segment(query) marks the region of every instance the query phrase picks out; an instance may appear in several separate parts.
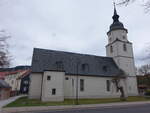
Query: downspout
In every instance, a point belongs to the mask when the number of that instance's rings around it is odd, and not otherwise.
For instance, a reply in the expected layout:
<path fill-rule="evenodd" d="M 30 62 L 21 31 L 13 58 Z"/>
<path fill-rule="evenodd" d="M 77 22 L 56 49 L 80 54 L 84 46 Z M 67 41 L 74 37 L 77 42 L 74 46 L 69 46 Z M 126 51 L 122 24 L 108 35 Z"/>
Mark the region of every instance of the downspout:
<path fill-rule="evenodd" d="M 40 100 L 42 100 L 42 93 L 43 89 L 42 91 L 43 87 L 42 89 L 43 85 L 43 81 L 44 73 L 42 75 L 41 87 L 41 91 Z"/>

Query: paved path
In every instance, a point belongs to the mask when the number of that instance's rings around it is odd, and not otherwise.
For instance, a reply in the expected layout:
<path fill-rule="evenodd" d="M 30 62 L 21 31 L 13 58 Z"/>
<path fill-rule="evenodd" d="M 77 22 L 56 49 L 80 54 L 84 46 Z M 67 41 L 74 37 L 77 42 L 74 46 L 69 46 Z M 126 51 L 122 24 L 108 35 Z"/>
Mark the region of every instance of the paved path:
<path fill-rule="evenodd" d="M 150 104 L 141 104 L 143 105 L 139 105 L 123 106 L 111 107 L 97 108 L 93 108 L 85 109 L 87 108 L 82 109 L 78 109 L 62 110 L 57 110 L 53 111 L 55 110 L 51 111 L 53 110 L 45 111 L 41 111 L 25 112 L 21 112 L 24 113 L 150 113 Z"/>
<path fill-rule="evenodd" d="M 149 107 L 149 112 L 147 113 L 150 113 L 150 101 L 146 101 L 142 102 L 121 102 L 115 103 L 99 104 L 83 105 L 73 105 L 57 106 L 46 106 L 30 107 L 18 107 L 14 108 L 16 107 L 10 108 L 3 108 L 3 113 L 15 113 L 19 112 L 26 113 L 44 113 L 43 111 L 49 111 L 45 113 L 61 113 L 60 111 L 62 111 L 64 113 L 64 110 L 67 113 L 69 113 L 69 112 L 66 111 L 71 111 L 70 113 L 74 113 L 76 113 L 74 112 L 79 113 L 75 111 L 77 110 L 81 110 L 82 109 L 83 111 L 90 109 L 88 110 L 93 109 L 97 109 L 112 108 L 116 107 L 120 108 L 124 107 L 137 106 L 148 105 Z M 95 112 L 90 112 L 93 113 L 98 113 L 97 111 Z M 148 112 L 144 112 L 142 113 L 146 113 Z M 116 112 L 111 112 L 114 113 Z M 119 112 L 122 113 L 124 112 Z M 84 113 L 86 112 L 82 112 Z M 103 113 L 102 111 L 101 113 Z M 126 113 L 128 113 L 127 111 Z"/>
<path fill-rule="evenodd" d="M 21 97 L 25 96 L 27 95 L 18 95 L 20 96 L 11 97 L 8 99 L 4 100 L 0 100 L 0 113 L 1 111 L 2 107 L 12 102 Z"/>

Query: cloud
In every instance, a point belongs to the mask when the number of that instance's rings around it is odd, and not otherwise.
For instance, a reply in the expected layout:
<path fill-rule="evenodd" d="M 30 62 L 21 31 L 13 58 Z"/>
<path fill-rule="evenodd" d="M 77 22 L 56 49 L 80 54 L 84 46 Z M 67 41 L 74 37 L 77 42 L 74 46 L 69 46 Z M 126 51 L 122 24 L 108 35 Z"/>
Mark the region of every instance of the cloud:
<path fill-rule="evenodd" d="M 50 49 L 68 51 L 82 53 L 92 54 L 101 56 L 105 56 L 105 47 L 108 39 L 106 34 L 112 21 L 113 7 L 112 2 L 108 1 L 92 0 L 15 0 L 11 1 L 7 0 L 2 0 L 0 10 L 1 17 L 0 18 L 0 28 L 5 29 L 10 33 L 12 37 L 9 41 L 10 47 L 10 51 L 13 57 L 13 66 L 18 65 L 31 65 L 32 52 L 34 47 Z M 144 14 L 143 8 L 136 4 L 132 4 L 127 7 L 117 7 L 118 14 L 120 15 L 120 21 L 124 23 L 125 27 L 129 30 L 128 38 L 134 45 L 134 50 L 136 62 L 137 65 L 141 64 L 144 61 L 140 59 L 145 57 L 145 51 L 147 47 L 146 45 L 150 40 L 149 36 L 150 36 L 149 30 L 150 22 L 149 24 L 150 15 Z"/>

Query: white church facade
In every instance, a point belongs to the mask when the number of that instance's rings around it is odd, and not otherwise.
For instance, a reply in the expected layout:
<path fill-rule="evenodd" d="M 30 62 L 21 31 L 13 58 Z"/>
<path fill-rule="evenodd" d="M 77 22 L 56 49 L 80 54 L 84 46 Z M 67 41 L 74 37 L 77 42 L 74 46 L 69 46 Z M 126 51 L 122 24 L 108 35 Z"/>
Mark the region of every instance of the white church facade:
<path fill-rule="evenodd" d="M 135 68 L 133 52 L 132 43 L 128 41 L 127 33 L 129 32 L 125 29 L 123 25 L 119 20 L 119 16 L 114 8 L 113 22 L 110 27 L 109 31 L 107 32 L 108 38 L 108 43 L 106 46 L 106 52 L 107 56 L 105 57 L 92 55 L 73 53 L 60 51 L 50 50 L 35 48 L 33 53 L 32 64 L 32 72 L 30 78 L 29 98 L 37 99 L 41 99 L 43 101 L 62 101 L 67 98 L 71 98 L 70 99 L 78 97 L 79 98 L 107 98 L 120 97 L 120 92 L 116 90 L 116 86 L 113 80 L 116 76 L 124 76 L 119 80 L 119 85 L 123 87 L 126 98 L 128 96 L 134 96 L 138 95 L 136 77 L 135 72 Z"/>

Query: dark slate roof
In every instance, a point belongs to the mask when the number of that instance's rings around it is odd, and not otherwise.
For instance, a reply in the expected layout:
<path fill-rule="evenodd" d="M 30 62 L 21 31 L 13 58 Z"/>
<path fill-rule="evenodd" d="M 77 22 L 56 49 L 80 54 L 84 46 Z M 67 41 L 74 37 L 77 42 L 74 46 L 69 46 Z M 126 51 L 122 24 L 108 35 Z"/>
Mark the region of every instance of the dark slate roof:
<path fill-rule="evenodd" d="M 127 29 L 125 29 L 123 23 L 119 21 L 119 14 L 118 16 L 115 6 L 114 9 L 114 14 L 112 18 L 113 18 L 113 22 L 110 26 L 110 31 L 109 29 L 108 33 L 112 31 L 112 30 L 121 29 L 126 31 L 127 33 Z"/>
<path fill-rule="evenodd" d="M 11 88 L 8 83 L 7 84 L 4 80 L 0 80 L 0 88 Z"/>
<path fill-rule="evenodd" d="M 126 30 L 124 27 L 123 22 L 122 24 L 119 20 L 118 22 L 113 22 L 110 26 L 110 31 L 117 29 L 122 29 Z"/>
<path fill-rule="evenodd" d="M 32 64 L 32 72 L 43 72 L 46 70 L 63 71 L 65 71 L 66 74 L 71 75 L 78 74 L 83 75 L 108 76 L 114 76 L 118 75 L 122 72 L 117 66 L 112 58 L 108 57 L 104 57 L 91 55 L 74 53 L 59 51 L 50 50 L 42 49 L 35 48 L 33 53 Z M 58 67 L 57 62 L 61 62 L 63 69 L 61 68 L 60 70 L 60 65 L 58 69 Z M 86 68 L 88 69 L 85 69 Z"/>

